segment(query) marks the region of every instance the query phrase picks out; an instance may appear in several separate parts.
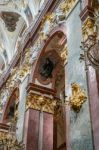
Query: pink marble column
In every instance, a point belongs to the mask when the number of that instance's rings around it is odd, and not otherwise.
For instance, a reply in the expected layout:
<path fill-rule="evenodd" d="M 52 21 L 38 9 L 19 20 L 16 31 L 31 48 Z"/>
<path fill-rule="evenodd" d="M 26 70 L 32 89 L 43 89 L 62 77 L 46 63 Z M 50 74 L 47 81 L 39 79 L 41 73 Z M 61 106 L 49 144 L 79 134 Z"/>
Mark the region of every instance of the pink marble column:
<path fill-rule="evenodd" d="M 96 77 L 96 73 L 94 69 L 90 66 L 87 74 L 88 76 L 88 88 L 89 92 L 87 93 L 89 93 L 90 109 L 91 116 L 92 126 L 93 136 L 94 150 L 99 150 L 99 96 L 98 85 Z"/>
<path fill-rule="evenodd" d="M 46 113 L 31 109 L 28 109 L 26 112 L 25 117 L 24 134 L 24 142 L 26 146 L 26 150 L 53 150 L 53 114 Z"/>
<path fill-rule="evenodd" d="M 38 150 L 38 142 L 39 128 L 39 116 L 40 112 L 36 110 L 30 109 L 29 109 L 26 111 L 25 118 L 24 133 L 24 142 L 26 146 L 26 150 Z"/>
<path fill-rule="evenodd" d="M 54 125 L 53 130 L 53 150 L 57 150 L 57 120 L 55 118 L 54 120 L 53 127 Z"/>
<path fill-rule="evenodd" d="M 70 106 L 68 103 L 64 108 L 63 106 L 64 119 L 65 123 L 64 127 L 65 125 L 65 132 L 66 146 L 66 150 L 71 150 L 70 145 Z"/>
<path fill-rule="evenodd" d="M 43 116 L 44 117 L 43 120 L 44 120 L 43 125 L 43 149 L 41 150 L 53 150 L 53 115 L 48 113 L 44 113 Z"/>

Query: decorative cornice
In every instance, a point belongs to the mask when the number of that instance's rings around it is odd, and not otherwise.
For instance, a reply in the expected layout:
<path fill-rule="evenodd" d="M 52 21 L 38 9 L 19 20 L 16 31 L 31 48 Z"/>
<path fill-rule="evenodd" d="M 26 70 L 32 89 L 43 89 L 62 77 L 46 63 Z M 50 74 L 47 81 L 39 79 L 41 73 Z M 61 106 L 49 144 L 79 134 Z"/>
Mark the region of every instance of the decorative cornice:
<path fill-rule="evenodd" d="M 56 91 L 45 87 L 43 87 L 39 85 L 37 85 L 33 83 L 29 83 L 27 87 L 27 91 L 29 94 L 30 91 L 34 91 L 39 92 L 43 94 L 51 95 L 55 97 Z"/>

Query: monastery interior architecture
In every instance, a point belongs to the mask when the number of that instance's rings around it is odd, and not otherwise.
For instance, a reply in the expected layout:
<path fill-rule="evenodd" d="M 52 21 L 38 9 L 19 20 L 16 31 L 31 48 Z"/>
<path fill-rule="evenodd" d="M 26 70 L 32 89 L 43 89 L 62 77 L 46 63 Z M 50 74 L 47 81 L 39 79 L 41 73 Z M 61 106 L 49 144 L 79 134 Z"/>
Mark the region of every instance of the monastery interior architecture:
<path fill-rule="evenodd" d="M 99 75 L 99 0 L 0 0 L 0 150 L 99 150 Z"/>

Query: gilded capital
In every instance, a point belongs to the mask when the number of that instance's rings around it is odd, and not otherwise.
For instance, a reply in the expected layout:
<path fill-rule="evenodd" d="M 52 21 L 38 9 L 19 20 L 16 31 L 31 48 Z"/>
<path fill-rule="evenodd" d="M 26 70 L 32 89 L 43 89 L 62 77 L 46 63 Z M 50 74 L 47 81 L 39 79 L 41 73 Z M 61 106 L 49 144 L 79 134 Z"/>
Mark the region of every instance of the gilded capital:
<path fill-rule="evenodd" d="M 26 109 L 30 108 L 35 109 L 40 111 L 44 111 L 45 112 L 54 114 L 54 109 L 57 104 L 57 101 L 53 99 L 43 96 L 33 93 L 29 93 L 27 97 L 26 108 Z"/>

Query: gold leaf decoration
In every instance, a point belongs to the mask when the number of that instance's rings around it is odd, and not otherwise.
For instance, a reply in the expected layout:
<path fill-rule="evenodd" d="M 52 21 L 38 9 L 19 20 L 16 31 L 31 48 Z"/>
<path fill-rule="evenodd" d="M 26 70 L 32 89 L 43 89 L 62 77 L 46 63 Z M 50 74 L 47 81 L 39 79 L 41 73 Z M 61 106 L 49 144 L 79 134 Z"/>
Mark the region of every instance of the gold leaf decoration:
<path fill-rule="evenodd" d="M 81 108 L 83 103 L 85 102 L 87 97 L 86 96 L 85 91 L 81 89 L 81 88 L 77 83 L 73 83 L 72 86 L 72 96 L 70 98 L 70 104 L 74 111 L 75 110 L 77 112 L 79 112 Z"/>

